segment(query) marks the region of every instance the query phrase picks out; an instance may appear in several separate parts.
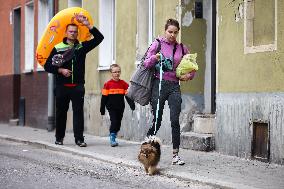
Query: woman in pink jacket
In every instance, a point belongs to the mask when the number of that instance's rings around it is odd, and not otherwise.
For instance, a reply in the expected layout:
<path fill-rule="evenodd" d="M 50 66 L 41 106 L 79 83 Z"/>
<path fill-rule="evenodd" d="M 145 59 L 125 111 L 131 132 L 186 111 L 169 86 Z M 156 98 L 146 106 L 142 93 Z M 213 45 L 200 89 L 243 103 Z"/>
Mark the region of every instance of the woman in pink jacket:
<path fill-rule="evenodd" d="M 155 135 L 161 125 L 163 110 L 166 99 L 169 105 L 170 111 L 170 117 L 172 132 L 173 154 L 172 165 L 183 165 L 185 164 L 178 155 L 180 142 L 180 130 L 179 117 L 181 110 L 181 103 L 182 103 L 180 87 L 179 80 L 184 81 L 191 80 L 194 76 L 194 72 L 184 75 L 179 78 L 176 77 L 176 69 L 180 62 L 184 54 L 190 53 L 189 52 L 188 48 L 182 44 L 179 44 L 176 40 L 180 29 L 178 20 L 172 19 L 168 19 L 165 25 L 165 32 L 164 36 L 159 38 L 153 42 L 148 51 L 143 65 L 147 68 L 155 67 L 155 78 L 153 82 L 152 90 L 151 103 L 153 116 L 152 127 L 148 130 L 147 136 Z M 160 76 L 160 62 L 162 59 L 162 67 L 163 71 L 161 85 L 161 90 L 159 90 Z M 156 114 L 158 102 L 158 97 L 159 99 L 158 115 L 156 119 Z M 161 48 L 160 52 L 156 53 L 160 42 Z"/>

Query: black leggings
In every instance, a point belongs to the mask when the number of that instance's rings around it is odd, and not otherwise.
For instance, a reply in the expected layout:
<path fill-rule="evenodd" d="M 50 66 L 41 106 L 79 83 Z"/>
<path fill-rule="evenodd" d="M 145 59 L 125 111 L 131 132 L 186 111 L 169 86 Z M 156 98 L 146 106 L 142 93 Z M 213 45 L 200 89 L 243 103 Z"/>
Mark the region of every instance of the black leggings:
<path fill-rule="evenodd" d="M 172 132 L 172 137 L 173 149 L 179 149 L 180 141 L 180 130 L 179 117 L 181 110 L 181 104 L 182 102 L 180 88 L 179 83 L 177 82 L 162 80 L 162 84 L 160 94 L 160 98 L 159 95 L 159 80 L 155 79 L 153 83 L 152 92 L 151 102 L 153 117 L 152 126 L 148 131 L 147 136 L 154 135 L 156 134 L 159 129 L 161 125 L 162 118 L 165 101 L 167 100 L 169 105 L 170 111 L 170 117 Z M 158 96 L 159 98 L 159 105 L 158 117 L 156 127 L 156 132 L 155 131 L 156 112 L 158 100 Z"/>
<path fill-rule="evenodd" d="M 109 129 L 110 133 L 115 133 L 116 135 L 119 131 L 121 127 L 121 123 L 123 116 L 124 109 L 108 109 L 108 110 L 110 117 L 111 124 Z"/>

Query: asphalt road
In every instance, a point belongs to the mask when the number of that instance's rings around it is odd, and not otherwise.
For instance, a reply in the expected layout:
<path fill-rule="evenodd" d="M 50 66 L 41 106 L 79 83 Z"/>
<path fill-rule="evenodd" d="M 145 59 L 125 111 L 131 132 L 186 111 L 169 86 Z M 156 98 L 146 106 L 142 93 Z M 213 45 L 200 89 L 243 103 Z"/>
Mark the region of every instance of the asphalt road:
<path fill-rule="evenodd" d="M 52 189 L 59 188 L 73 189 L 77 188 L 90 189 L 100 188 L 107 189 L 126 189 L 130 188 L 161 189 L 185 188 L 202 189 L 212 188 L 212 187 L 199 184 L 158 175 L 154 176 L 147 176 L 142 169 L 136 169 L 108 163 L 67 153 L 49 150 L 21 143 L 17 143 L 9 141 L 0 140 L 0 189 L 29 189 L 48 188 Z"/>

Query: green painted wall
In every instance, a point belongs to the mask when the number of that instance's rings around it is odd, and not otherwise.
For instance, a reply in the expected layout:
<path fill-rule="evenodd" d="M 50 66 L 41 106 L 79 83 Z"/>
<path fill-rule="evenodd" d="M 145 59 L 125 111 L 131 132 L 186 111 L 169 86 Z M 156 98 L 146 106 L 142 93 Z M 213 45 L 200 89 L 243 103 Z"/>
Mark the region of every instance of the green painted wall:
<path fill-rule="evenodd" d="M 116 0 L 116 63 L 120 65 L 122 70 L 121 78 L 128 82 L 135 68 L 136 46 L 136 41 L 137 15 L 136 17 L 137 8 L 136 1 L 130 0 Z"/>
<path fill-rule="evenodd" d="M 184 91 L 196 94 L 200 94 L 204 92 L 205 67 L 206 65 L 205 59 L 206 37 L 206 21 L 203 19 L 194 19 L 192 23 L 189 27 L 182 27 L 182 37 L 181 41 L 189 47 L 191 53 L 197 53 L 197 61 L 199 68 L 194 79 L 191 81 L 186 82 L 182 82 L 181 87 Z"/>
<path fill-rule="evenodd" d="M 181 22 L 180 25 L 181 29 L 179 34 L 181 39 L 181 42 L 191 49 L 192 53 L 198 52 L 198 58 L 199 70 L 194 80 L 186 82 L 181 82 L 181 89 L 183 93 L 199 94 L 203 93 L 204 83 L 205 58 L 206 38 L 206 21 L 203 19 L 194 19 L 191 25 L 187 27 L 183 27 Z M 164 35 L 164 27 L 166 20 L 170 18 L 180 19 L 176 17 L 178 14 L 179 0 L 172 1 L 162 0 L 156 0 L 155 7 L 155 32 L 156 36 Z M 193 10 L 194 1 L 192 1 L 185 6 L 182 2 L 182 13 L 181 18 L 184 16 L 185 12 Z"/>
<path fill-rule="evenodd" d="M 100 84 L 100 75 L 98 69 L 97 71 L 98 65 L 98 54 L 100 46 L 98 46 L 87 54 L 86 60 L 85 77 L 86 85 L 85 83 L 85 88 L 87 93 L 91 93 L 100 94 L 101 87 Z M 93 19 L 95 27 L 99 28 L 99 0 L 84 0 L 83 3 L 83 8 L 87 10 L 90 14 Z"/>
<path fill-rule="evenodd" d="M 233 1 L 229 4 L 227 0 L 220 0 L 218 3 L 218 19 L 219 23 L 218 28 L 218 45 L 217 76 L 217 92 L 270 92 L 283 91 L 284 87 L 283 83 L 284 77 L 284 63 L 283 65 L 284 56 L 283 52 L 284 40 L 283 32 L 284 28 L 283 22 L 284 14 L 283 16 L 284 1 L 278 1 L 277 30 L 277 51 L 248 54 L 244 54 L 244 18 L 239 21 L 235 21 L 235 14 L 238 13 L 238 9 L 239 5 L 243 4 L 243 0 Z M 267 17 L 261 15 L 262 22 L 269 21 L 272 17 L 268 15 Z M 267 7 L 256 6 L 256 12 L 262 12 Z M 264 34 L 265 41 L 267 39 Z M 257 39 L 257 41 L 261 41 L 261 39 Z"/>
<path fill-rule="evenodd" d="M 197 19 L 193 18 L 193 20 L 190 26 L 182 26 L 182 23 L 181 26 L 181 42 L 186 45 L 190 50 L 191 53 L 196 53 L 198 54 L 197 58 L 197 62 L 199 67 L 199 69 L 196 74 L 195 78 L 191 81 L 185 82 L 181 82 L 181 87 L 182 91 L 187 92 L 189 92 L 195 94 L 203 94 L 204 90 L 205 69 L 206 65 L 205 58 L 206 41 L 206 37 L 207 29 L 206 20 L 202 19 Z M 184 17 L 185 13 L 191 11 L 193 16 L 194 16 L 194 1 L 191 1 L 188 5 L 183 4 L 182 18 Z"/>
<path fill-rule="evenodd" d="M 135 68 L 136 46 L 137 14 L 137 1 L 129 0 L 116 0 L 116 63 L 122 67 L 122 71 L 121 78 L 128 82 Z M 205 56 L 204 50 L 206 46 L 206 21 L 202 19 L 194 19 L 192 23 L 189 27 L 181 27 L 180 35 L 182 43 L 189 47 L 192 53 L 197 52 L 198 56 L 199 70 L 194 80 L 187 82 L 181 82 L 181 88 L 183 93 L 203 94 L 204 84 Z M 91 93 L 99 94 L 104 82 L 110 78 L 109 71 L 97 71 L 98 63 L 98 48 L 97 48 L 88 54 L 86 62 L 86 92 Z M 159 36 L 164 35 L 164 26 L 167 19 L 171 18 L 180 19 L 177 18 L 178 12 L 179 0 L 170 1 L 166 0 L 156 0 L 154 5 L 155 9 L 155 36 Z M 99 1 L 85 0 L 83 2 L 83 8 L 89 11 L 94 20 L 95 26 L 98 26 L 98 6 Z M 182 18 L 186 11 L 192 11 L 194 1 L 191 1 L 188 5 L 182 7 Z M 59 0 L 59 10 L 67 7 L 67 0 Z"/>
<path fill-rule="evenodd" d="M 155 12 L 154 20 L 155 18 L 155 36 L 164 35 L 164 27 L 167 20 L 167 19 L 171 18 L 178 19 L 176 16 L 177 10 L 177 8 L 179 4 L 179 0 L 170 0 L 172 1 L 166 0 L 155 0 L 155 6 L 154 4 L 155 9 L 154 14 Z"/>
<path fill-rule="evenodd" d="M 68 0 L 58 0 L 58 9 L 59 11 L 64 9 L 67 8 L 68 8 Z"/>

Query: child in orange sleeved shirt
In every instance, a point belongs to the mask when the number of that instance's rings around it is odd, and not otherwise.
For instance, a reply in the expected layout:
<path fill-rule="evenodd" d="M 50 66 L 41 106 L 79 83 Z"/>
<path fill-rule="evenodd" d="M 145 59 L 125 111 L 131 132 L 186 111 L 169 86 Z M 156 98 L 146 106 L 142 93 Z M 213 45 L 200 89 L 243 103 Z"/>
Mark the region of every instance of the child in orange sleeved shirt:
<path fill-rule="evenodd" d="M 105 106 L 109 112 L 111 124 L 109 129 L 110 133 L 110 143 L 113 148 L 119 144 L 116 142 L 116 138 L 117 134 L 120 129 L 121 125 L 121 121 L 122 119 L 125 106 L 124 97 L 124 95 L 126 99 L 131 109 L 131 110 L 135 110 L 135 105 L 134 101 L 133 101 L 126 96 L 128 87 L 129 86 L 125 81 L 120 79 L 121 69 L 119 65 L 117 64 L 113 64 L 110 66 L 110 70 L 112 78 L 104 84 L 104 86 L 102 90 L 101 105 L 100 109 L 101 115 L 105 115 Z"/>

